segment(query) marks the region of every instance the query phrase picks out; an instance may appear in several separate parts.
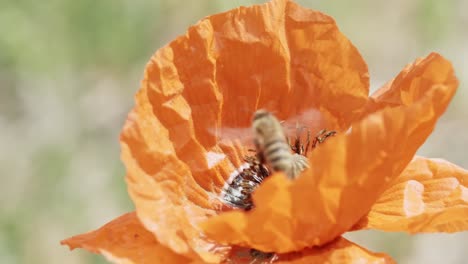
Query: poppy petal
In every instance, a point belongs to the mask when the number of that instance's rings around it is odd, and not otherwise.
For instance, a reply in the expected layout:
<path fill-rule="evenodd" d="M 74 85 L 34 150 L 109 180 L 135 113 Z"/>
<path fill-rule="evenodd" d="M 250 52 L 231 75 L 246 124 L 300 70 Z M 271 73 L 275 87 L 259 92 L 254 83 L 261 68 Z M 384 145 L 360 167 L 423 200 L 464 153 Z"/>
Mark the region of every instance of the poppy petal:
<path fill-rule="evenodd" d="M 255 263 L 270 263 L 269 260 L 276 259 L 272 263 L 279 264 L 321 264 L 325 263 L 342 264 L 358 264 L 362 263 L 383 264 L 390 264 L 397 263 L 389 256 L 382 253 L 373 253 L 349 241 L 342 237 L 339 238 L 324 246 L 305 249 L 303 251 L 291 253 L 268 256 L 264 259 L 263 259 L 261 255 L 253 257 L 250 251 L 245 249 L 234 249 L 231 254 L 230 261 L 226 263 L 246 264 Z M 259 261 L 255 262 L 254 263 L 254 259 Z M 261 262 L 262 259 L 266 261 Z"/>
<path fill-rule="evenodd" d="M 192 258 L 200 257 L 207 262 L 217 262 L 223 258 L 223 253 L 228 251 L 229 247 L 219 246 L 215 243 L 208 241 L 200 235 L 201 231 L 196 224 L 215 213 L 216 201 L 210 202 L 210 198 L 206 191 L 197 184 L 193 178 L 187 165 L 182 162 L 176 155 L 169 138 L 159 135 L 167 133 L 165 129 L 157 119 L 152 120 L 148 116 L 148 109 L 143 106 L 137 108 L 130 114 L 121 136 L 122 148 L 122 157 L 127 167 L 127 181 L 129 194 L 135 204 L 138 217 L 147 230 L 153 233 L 160 243 L 177 253 Z"/>
<path fill-rule="evenodd" d="M 202 224 L 206 234 L 211 238 L 219 242 L 255 248 L 267 252 L 284 253 L 326 243 L 348 230 L 366 214 L 384 190 L 385 186 L 400 174 L 410 161 L 419 147 L 431 133 L 439 116 L 444 112 L 456 89 L 456 81 L 448 84 L 421 82 L 413 84 L 427 86 L 424 93 L 411 95 L 419 98 L 410 98 L 412 104 L 385 108 L 369 115 L 353 125 L 349 133 L 340 134 L 330 139 L 312 152 L 309 158 L 311 168 L 304 172 L 296 181 L 289 181 L 282 175 L 274 175 L 268 178 L 253 195 L 256 208 L 247 213 L 237 211 L 224 213 L 211 218 Z M 428 76 L 431 75 L 417 66 L 412 69 Z M 431 62 L 422 68 L 435 70 Z M 453 71 L 447 71 L 447 75 L 453 78 Z M 418 78 L 418 75 L 409 75 L 409 78 Z M 436 65 L 441 61 L 435 60 Z"/>
<path fill-rule="evenodd" d="M 362 263 L 383 264 L 392 264 L 397 263 L 389 256 L 382 253 L 373 253 L 341 237 L 335 241 L 322 247 L 307 249 L 301 252 L 282 255 L 280 255 L 277 263 L 305 264 L 320 264 L 324 263 L 343 264 L 358 264 Z"/>
<path fill-rule="evenodd" d="M 302 123 L 318 130 L 322 126 L 343 130 L 347 128 L 354 116 L 366 104 L 368 91 L 368 74 L 366 64 L 356 49 L 338 29 L 333 19 L 319 12 L 305 9 L 290 1 L 275 0 L 265 4 L 239 8 L 205 18 L 171 43 L 157 51 L 147 66 L 141 88 L 136 97 L 136 106 L 129 115 L 121 135 L 122 159 L 126 166 L 128 189 L 136 208 L 137 214 L 143 225 L 157 237 L 158 241 L 178 253 L 188 256 L 198 255 L 206 261 L 217 261 L 228 248 L 209 241 L 203 235 L 197 223 L 215 214 L 221 205 L 217 199 L 221 189 L 226 180 L 241 164 L 248 148 L 244 131 L 250 132 L 251 119 L 255 109 L 262 108 L 273 110 L 281 120 L 296 115 L 308 120 Z"/>
<path fill-rule="evenodd" d="M 427 57 L 418 59 L 414 62 L 408 65 L 391 81 L 375 92 L 369 99 L 366 105 L 363 115 L 364 116 L 387 107 L 408 106 L 421 98 L 428 90 L 431 86 L 439 84 L 449 86 L 458 86 L 458 81 L 454 74 L 451 63 L 445 59 L 440 55 L 436 53 L 430 53 Z"/>
<path fill-rule="evenodd" d="M 356 229 L 369 228 L 386 231 L 401 231 L 413 233 L 426 232 L 456 232 L 468 230 L 468 171 L 444 160 L 415 157 L 401 175 L 392 182 L 374 205 L 366 217 L 357 225 Z"/>
<path fill-rule="evenodd" d="M 171 264 L 190 263 L 190 259 L 177 254 L 162 245 L 154 238 L 153 234 L 148 231 L 143 227 L 134 213 L 127 213 L 112 221 L 97 230 L 88 233 L 75 236 L 65 240 L 61 241 L 61 245 L 68 245 L 71 250 L 78 248 L 83 248 L 94 253 L 101 254 L 107 258 L 110 262 L 118 264 L 142 264 L 165 263 Z"/>

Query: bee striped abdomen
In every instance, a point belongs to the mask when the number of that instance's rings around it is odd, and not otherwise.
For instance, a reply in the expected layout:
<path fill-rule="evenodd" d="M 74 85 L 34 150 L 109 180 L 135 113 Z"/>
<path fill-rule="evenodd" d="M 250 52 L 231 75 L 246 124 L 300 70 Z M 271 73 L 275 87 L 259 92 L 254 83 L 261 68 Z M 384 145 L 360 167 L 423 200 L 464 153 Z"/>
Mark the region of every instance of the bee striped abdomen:
<path fill-rule="evenodd" d="M 255 113 L 253 120 L 253 127 L 258 151 L 263 157 L 269 167 L 274 171 L 281 171 L 286 173 L 291 178 L 295 177 L 294 173 L 295 173 L 293 161 L 293 156 L 291 152 L 290 147 L 287 142 L 285 134 L 281 125 L 274 115 L 264 110 L 260 110 Z"/>

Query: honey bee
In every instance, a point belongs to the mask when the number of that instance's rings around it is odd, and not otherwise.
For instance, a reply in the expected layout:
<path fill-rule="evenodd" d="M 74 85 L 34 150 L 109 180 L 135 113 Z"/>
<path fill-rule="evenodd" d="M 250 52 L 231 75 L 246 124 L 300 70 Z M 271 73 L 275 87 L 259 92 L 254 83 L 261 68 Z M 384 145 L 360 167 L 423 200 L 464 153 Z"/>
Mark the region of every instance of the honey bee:
<path fill-rule="evenodd" d="M 266 110 L 257 110 L 254 115 L 252 125 L 254 132 L 255 144 L 257 149 L 257 153 L 261 162 L 267 164 L 270 169 L 276 172 L 283 172 L 291 179 L 295 178 L 305 169 L 309 167 L 308 160 L 304 156 L 297 153 L 291 153 L 291 149 L 281 124 L 275 116 Z"/>
<path fill-rule="evenodd" d="M 309 164 L 306 155 L 310 146 L 314 148 L 319 144 L 324 142 L 327 138 L 336 134 L 336 131 L 321 130 L 311 143 L 310 131 L 307 131 L 307 135 L 305 143 L 301 140 L 301 135 L 304 128 L 296 124 L 296 135 L 293 144 L 290 144 L 281 124 L 273 114 L 264 110 L 258 110 L 254 115 L 252 125 L 254 132 L 254 142 L 256 146 L 256 155 L 244 157 L 245 164 L 237 171 L 225 185 L 221 191 L 221 198 L 222 202 L 230 207 L 242 209 L 247 211 L 253 208 L 252 194 L 257 187 L 271 174 L 271 171 L 278 172 L 284 172 L 289 178 L 294 179 L 305 169 L 309 167 Z"/>

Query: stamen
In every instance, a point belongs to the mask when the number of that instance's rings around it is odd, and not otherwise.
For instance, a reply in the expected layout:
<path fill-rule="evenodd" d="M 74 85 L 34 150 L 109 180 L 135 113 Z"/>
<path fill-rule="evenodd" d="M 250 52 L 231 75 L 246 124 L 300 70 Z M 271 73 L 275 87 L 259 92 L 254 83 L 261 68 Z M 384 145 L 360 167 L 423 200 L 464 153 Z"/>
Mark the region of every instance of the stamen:
<path fill-rule="evenodd" d="M 317 147 L 319 144 L 324 143 L 326 139 L 332 136 L 336 135 L 337 131 L 331 130 L 323 129 L 317 133 L 312 142 L 311 141 L 310 131 L 308 128 L 307 131 L 305 142 L 303 141 L 301 136 L 303 130 L 307 127 L 296 125 L 296 134 L 294 140 L 292 144 L 289 143 L 289 137 L 287 141 L 290 147 L 293 152 L 300 155 L 306 156 L 310 147 L 313 149 Z"/>
<path fill-rule="evenodd" d="M 253 203 L 251 195 L 256 188 L 262 183 L 264 179 L 270 175 L 269 171 L 266 168 L 258 159 L 256 156 L 246 156 L 244 159 L 248 165 L 248 167 L 240 168 L 238 173 L 227 186 L 224 187 L 221 193 L 221 200 L 230 207 L 242 209 L 247 211 L 253 208 Z"/>

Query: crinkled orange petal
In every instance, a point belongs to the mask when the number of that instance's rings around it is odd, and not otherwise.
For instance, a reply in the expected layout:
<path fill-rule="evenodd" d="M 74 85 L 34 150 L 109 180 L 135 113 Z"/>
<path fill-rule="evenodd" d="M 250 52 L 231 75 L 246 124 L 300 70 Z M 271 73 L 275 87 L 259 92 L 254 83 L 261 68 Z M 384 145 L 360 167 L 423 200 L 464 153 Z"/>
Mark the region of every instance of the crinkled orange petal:
<path fill-rule="evenodd" d="M 422 97 L 432 85 L 439 84 L 450 86 L 458 86 L 458 81 L 454 75 L 452 66 L 450 62 L 446 60 L 440 55 L 436 53 L 432 53 L 425 58 L 421 58 L 408 65 L 391 81 L 375 92 L 369 99 L 364 109 L 364 116 L 387 107 L 408 106 Z"/>
<path fill-rule="evenodd" d="M 221 246 L 207 240 L 201 236 L 201 230 L 195 225 L 200 221 L 215 213 L 215 203 L 210 203 L 208 193 L 195 182 L 187 164 L 180 160 L 174 150 L 169 138 L 162 136 L 168 132 L 156 119 L 149 120 L 148 107 L 138 107 L 130 114 L 121 136 L 122 144 L 122 157 L 127 167 L 127 181 L 129 193 L 136 206 L 138 217 L 145 228 L 154 234 L 160 243 L 177 253 L 193 258 L 200 257 L 208 262 L 219 262 L 230 248 Z"/>
<path fill-rule="evenodd" d="M 141 88 L 136 97 L 136 105 L 130 114 L 121 135 L 122 159 L 126 166 L 129 193 L 136 206 L 137 215 L 145 227 L 155 235 L 161 243 L 176 252 L 190 257 L 197 255 L 208 261 L 217 262 L 229 249 L 204 238 L 197 224 L 215 214 L 220 208 L 218 195 L 227 178 L 242 164 L 247 148 L 244 130 L 250 134 L 251 117 L 257 108 L 271 109 L 280 119 L 295 119 L 315 130 L 325 127 L 340 130 L 347 129 L 351 121 L 367 101 L 368 87 L 368 77 L 367 66 L 356 49 L 339 31 L 333 19 L 319 12 L 305 9 L 290 1 L 275 0 L 265 4 L 240 8 L 205 18 L 196 25 L 189 28 L 187 33 L 156 52 L 147 66 Z"/>
<path fill-rule="evenodd" d="M 425 85 L 425 92 L 421 94 L 410 94 L 412 104 L 389 107 L 371 114 L 354 124 L 348 133 L 343 133 L 329 139 L 312 152 L 309 158 L 311 168 L 306 171 L 295 181 L 290 181 L 279 174 L 270 176 L 253 195 L 256 208 L 248 213 L 237 211 L 224 213 L 207 220 L 201 225 L 207 235 L 218 242 L 255 248 L 267 252 L 288 252 L 326 243 L 348 230 L 366 214 L 383 191 L 385 186 L 401 173 L 410 161 L 419 147 L 431 133 L 439 116 L 444 112 L 456 89 L 456 82 L 447 83 L 419 81 L 412 85 Z M 414 67 L 412 71 L 419 72 L 425 76 L 432 76 L 423 69 L 430 69 L 438 74 L 438 64 L 441 71 L 449 63 L 441 59 Z M 455 78 L 451 69 L 445 72 L 450 80 Z M 420 75 L 408 74 L 408 78 L 417 79 Z"/>
<path fill-rule="evenodd" d="M 364 263 L 369 264 L 392 264 L 397 263 L 389 256 L 382 253 L 373 253 L 349 241 L 341 237 L 331 243 L 319 248 L 313 248 L 304 250 L 301 252 L 280 255 L 277 263 L 279 264 L 283 263 L 298 264 L 358 264 Z"/>
<path fill-rule="evenodd" d="M 70 249 L 83 248 L 94 253 L 101 254 L 107 258 L 110 262 L 118 264 L 147 264 L 162 263 L 171 264 L 190 263 L 191 260 L 183 256 L 176 254 L 166 247 L 157 242 L 153 234 L 148 231 L 143 227 L 134 213 L 127 213 L 114 220 L 97 230 L 84 234 L 78 235 L 62 241 L 61 244 L 68 245 Z"/>
<path fill-rule="evenodd" d="M 413 233 L 426 232 L 451 232 L 468 231 L 468 171 L 461 168 L 444 160 L 416 157 L 397 179 L 390 184 L 374 205 L 368 215 L 362 219 L 356 228 L 369 228 L 387 231 L 401 231 Z"/>
<path fill-rule="evenodd" d="M 341 237 L 322 247 L 309 248 L 299 252 L 276 255 L 276 260 L 272 263 L 279 264 L 356 264 L 360 264 L 364 263 L 369 264 L 388 264 L 397 263 L 389 256 L 382 253 L 373 253 Z M 248 250 L 242 249 L 237 249 L 237 251 L 233 250 L 230 260 L 231 262 L 227 261 L 226 263 L 246 264 L 255 263 L 271 263 L 267 261 L 273 258 L 265 258 L 257 257 L 257 262 L 253 262 L 252 256 Z M 263 262 L 259 262 L 262 260 L 266 260 Z"/>

